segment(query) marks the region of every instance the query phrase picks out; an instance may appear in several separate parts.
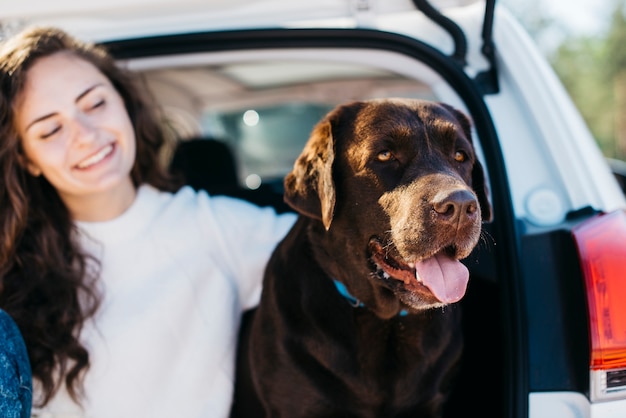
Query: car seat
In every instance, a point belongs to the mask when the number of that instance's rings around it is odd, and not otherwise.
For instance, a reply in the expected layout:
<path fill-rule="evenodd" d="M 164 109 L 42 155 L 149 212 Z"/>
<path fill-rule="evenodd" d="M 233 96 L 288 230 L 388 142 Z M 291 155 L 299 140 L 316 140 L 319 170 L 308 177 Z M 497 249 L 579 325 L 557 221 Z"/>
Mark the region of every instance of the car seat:
<path fill-rule="evenodd" d="M 205 190 L 211 195 L 224 195 L 243 199 L 259 206 L 272 206 L 278 213 L 293 211 L 283 200 L 282 193 L 267 185 L 262 184 L 258 189 L 251 190 L 241 186 L 238 180 L 236 160 L 230 147 L 224 141 L 213 138 L 198 137 L 180 141 L 175 150 L 169 168 L 170 173 L 180 178 L 186 184 L 197 190 Z"/>

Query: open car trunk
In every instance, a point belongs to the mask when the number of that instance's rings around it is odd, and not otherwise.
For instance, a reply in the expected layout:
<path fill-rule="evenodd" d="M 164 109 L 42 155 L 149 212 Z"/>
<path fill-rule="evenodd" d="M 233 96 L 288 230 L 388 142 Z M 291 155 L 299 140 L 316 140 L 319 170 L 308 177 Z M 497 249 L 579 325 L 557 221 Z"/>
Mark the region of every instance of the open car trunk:
<path fill-rule="evenodd" d="M 487 173 L 494 220 L 485 226 L 480 245 L 466 261 L 472 277 L 463 304 L 466 348 L 460 379 L 446 415 L 515 418 L 554 416 L 554 411 L 573 410 L 573 417 L 606 417 L 611 404 L 590 402 L 590 351 L 586 288 L 572 231 L 597 215 L 625 207 L 624 198 L 577 112 L 545 63 L 506 11 L 495 7 L 495 1 L 453 0 L 321 0 L 317 2 L 284 0 L 142 0 L 72 1 L 20 0 L 0 6 L 0 33 L 7 35 L 28 24 L 58 25 L 85 39 L 103 43 L 123 65 L 140 73 L 164 114 L 173 138 L 164 159 L 170 165 L 180 145 L 193 140 L 210 141 L 232 153 L 227 155 L 213 149 L 200 159 L 195 187 L 234 196 L 284 211 L 292 210 L 282 202 L 282 180 L 306 142 L 312 126 L 332 107 L 347 101 L 380 97 L 412 97 L 447 102 L 471 115 L 478 155 Z"/>

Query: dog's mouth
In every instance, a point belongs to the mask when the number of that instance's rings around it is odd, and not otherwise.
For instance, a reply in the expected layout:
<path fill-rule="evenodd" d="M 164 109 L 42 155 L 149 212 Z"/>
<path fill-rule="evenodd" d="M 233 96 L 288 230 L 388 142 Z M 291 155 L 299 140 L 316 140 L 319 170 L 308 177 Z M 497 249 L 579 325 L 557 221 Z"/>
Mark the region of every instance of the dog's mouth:
<path fill-rule="evenodd" d="M 372 239 L 369 244 L 371 258 L 377 268 L 377 275 L 382 279 L 393 279 L 402 283 L 406 291 L 418 294 L 422 300 L 435 300 L 441 304 L 449 304 L 459 301 L 465 294 L 469 278 L 469 271 L 455 256 L 456 251 L 453 246 L 446 247 L 427 257 L 417 259 L 411 262 L 407 262 L 391 255 L 378 240 Z"/>

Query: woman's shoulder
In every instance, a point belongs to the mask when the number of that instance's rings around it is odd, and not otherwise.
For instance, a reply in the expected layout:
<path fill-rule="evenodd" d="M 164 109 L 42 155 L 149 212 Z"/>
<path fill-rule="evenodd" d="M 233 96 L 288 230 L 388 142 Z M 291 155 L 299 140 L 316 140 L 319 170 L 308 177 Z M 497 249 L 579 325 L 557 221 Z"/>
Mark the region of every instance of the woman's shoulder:
<path fill-rule="evenodd" d="M 148 193 L 156 193 L 159 199 L 164 203 L 164 207 L 168 207 L 171 210 L 198 211 L 204 214 L 209 214 L 220 217 L 227 216 L 254 215 L 266 211 L 275 212 L 271 207 L 263 208 L 241 199 L 228 196 L 216 195 L 209 195 L 205 190 L 195 190 L 189 186 L 183 186 L 174 193 L 159 191 L 148 186 L 152 190 Z"/>
<path fill-rule="evenodd" d="M 186 185 L 174 192 L 161 191 L 150 186 L 142 186 L 139 191 L 139 198 L 143 200 L 142 206 L 148 201 L 155 216 L 153 220 L 161 224 L 168 224 L 175 223 L 178 228 L 184 229 L 188 227 L 213 230 L 219 229 L 219 225 L 232 222 L 242 218 L 256 217 L 260 208 L 254 206 L 242 200 L 221 196 L 212 196 L 203 190 L 196 190 Z"/>
<path fill-rule="evenodd" d="M 184 186 L 174 192 L 170 191 L 160 190 L 150 185 L 144 184 L 139 187 L 138 192 L 138 205 L 145 206 L 149 206 L 156 212 L 161 214 L 176 211 L 191 211 L 196 210 L 200 206 L 210 204 L 211 197 L 204 192 L 197 191 L 188 186 Z"/>

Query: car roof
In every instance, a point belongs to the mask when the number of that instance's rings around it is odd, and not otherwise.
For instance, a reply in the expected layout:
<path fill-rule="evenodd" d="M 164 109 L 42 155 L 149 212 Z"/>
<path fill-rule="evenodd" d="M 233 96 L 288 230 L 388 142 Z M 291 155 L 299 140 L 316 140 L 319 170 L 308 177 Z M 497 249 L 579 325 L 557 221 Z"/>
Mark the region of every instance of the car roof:
<path fill-rule="evenodd" d="M 366 26 L 367 16 L 374 14 L 390 14 L 417 9 L 412 0 L 208 0 L 61 0 L 52 2 L 48 0 L 22 0 L 4 3 L 0 6 L 0 28 L 6 31 L 33 24 L 58 26 L 84 38 L 96 41 L 101 41 L 158 35 L 232 28 L 284 26 L 290 22 L 314 21 L 329 20 L 336 26 L 339 19 L 350 18 L 350 25 Z M 440 11 L 475 3 L 479 0 L 431 0 L 430 4 Z"/>

